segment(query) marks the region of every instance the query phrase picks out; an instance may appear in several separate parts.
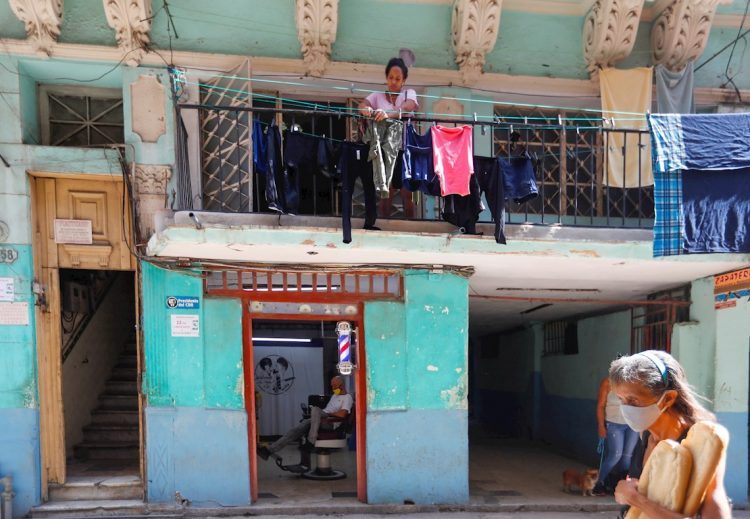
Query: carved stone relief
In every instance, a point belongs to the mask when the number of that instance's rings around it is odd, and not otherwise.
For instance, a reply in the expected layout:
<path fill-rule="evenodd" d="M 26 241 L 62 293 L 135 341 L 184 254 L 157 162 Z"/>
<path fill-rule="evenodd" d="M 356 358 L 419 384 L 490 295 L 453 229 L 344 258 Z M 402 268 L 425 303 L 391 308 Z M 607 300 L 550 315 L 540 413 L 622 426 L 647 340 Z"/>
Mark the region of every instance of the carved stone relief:
<path fill-rule="evenodd" d="M 455 0 L 453 8 L 452 23 L 452 42 L 456 57 L 455 59 L 460 68 L 463 84 L 468 85 L 475 84 L 483 72 L 486 56 L 493 50 L 498 36 L 500 19 L 502 7 L 502 0 Z"/>
<path fill-rule="evenodd" d="M 133 132 L 139 135 L 143 143 L 156 143 L 159 137 L 166 132 L 165 93 L 164 87 L 154 75 L 141 75 L 138 80 L 131 84 L 131 112 Z"/>
<path fill-rule="evenodd" d="M 651 41 L 654 63 L 662 64 L 672 71 L 681 70 L 690 61 L 699 58 L 705 49 L 716 9 L 718 0 L 673 0 L 661 13 L 654 22 L 651 33 Z"/>
<path fill-rule="evenodd" d="M 117 43 L 125 58 L 125 63 L 131 66 L 137 66 L 141 61 L 146 51 L 145 47 L 149 44 L 149 32 L 151 28 L 152 5 L 151 0 L 103 0 L 104 8 L 108 25 L 115 30 Z"/>
<path fill-rule="evenodd" d="M 298 36 L 304 61 L 306 65 L 308 75 L 319 76 L 323 74 L 330 60 L 331 48 L 336 39 L 338 16 L 338 0 L 296 0 L 296 24 Z"/>
<path fill-rule="evenodd" d="M 63 10 L 63 0 L 9 0 L 10 7 L 16 17 L 24 23 L 26 32 L 35 49 L 39 54 L 47 56 L 51 55 L 52 48 L 60 33 L 60 28 Z"/>
<path fill-rule="evenodd" d="M 599 68 L 610 67 L 627 57 L 632 50 L 636 37 L 644 0 L 596 0 L 585 19 L 583 31 L 584 57 L 590 72 L 594 72 Z"/>
<path fill-rule="evenodd" d="M 166 207 L 167 185 L 173 173 L 169 165 L 152 165 L 136 164 L 134 170 L 134 183 L 136 194 L 138 221 L 140 236 L 146 240 L 153 234 L 155 227 L 155 217 L 158 211 L 162 210 Z"/>

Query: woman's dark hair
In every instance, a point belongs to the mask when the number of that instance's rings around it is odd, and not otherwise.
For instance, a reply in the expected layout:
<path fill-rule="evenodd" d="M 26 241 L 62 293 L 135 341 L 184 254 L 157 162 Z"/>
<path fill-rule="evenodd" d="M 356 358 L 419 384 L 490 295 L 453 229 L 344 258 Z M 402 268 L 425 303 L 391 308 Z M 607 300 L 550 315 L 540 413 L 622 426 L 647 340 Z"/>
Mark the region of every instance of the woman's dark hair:
<path fill-rule="evenodd" d="M 390 59 L 386 66 L 385 71 L 385 75 L 387 76 L 392 68 L 395 66 L 400 68 L 402 70 L 403 78 L 407 80 L 408 74 L 408 69 L 403 59 L 396 57 Z"/>
<path fill-rule="evenodd" d="M 635 355 L 624 356 L 612 362 L 609 371 L 610 384 L 615 385 L 626 383 L 637 383 L 643 386 L 655 397 L 662 395 L 666 390 L 674 389 L 677 393 L 677 398 L 671 408 L 691 425 L 701 420 L 716 421 L 715 416 L 702 406 L 699 402 L 700 397 L 689 384 L 682 366 L 669 354 L 663 351 L 649 350 Z M 658 362 L 663 363 L 664 373 Z M 656 360 L 651 359 L 656 356 Z"/>

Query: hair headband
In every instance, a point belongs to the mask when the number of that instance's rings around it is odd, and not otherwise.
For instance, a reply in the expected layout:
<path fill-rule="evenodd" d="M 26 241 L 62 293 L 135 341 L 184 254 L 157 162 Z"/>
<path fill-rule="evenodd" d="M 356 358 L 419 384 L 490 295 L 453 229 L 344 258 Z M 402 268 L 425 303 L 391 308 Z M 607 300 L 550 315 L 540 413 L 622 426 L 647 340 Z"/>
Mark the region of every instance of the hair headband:
<path fill-rule="evenodd" d="M 663 383 L 666 385 L 668 381 L 668 373 L 667 368 L 664 362 L 658 357 L 650 353 L 646 352 L 640 352 L 636 355 L 641 355 L 645 357 L 651 361 L 655 365 L 659 372 L 661 376 Z"/>

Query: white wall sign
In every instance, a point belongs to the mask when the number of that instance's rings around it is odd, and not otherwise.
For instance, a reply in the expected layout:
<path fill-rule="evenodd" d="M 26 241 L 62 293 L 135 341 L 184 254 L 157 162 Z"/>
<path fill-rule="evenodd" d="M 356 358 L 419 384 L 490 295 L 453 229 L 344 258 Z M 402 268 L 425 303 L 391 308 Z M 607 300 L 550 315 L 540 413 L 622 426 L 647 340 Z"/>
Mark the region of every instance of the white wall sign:
<path fill-rule="evenodd" d="M 55 238 L 55 242 L 62 244 L 93 244 L 92 233 L 92 224 L 90 220 L 54 219 Z"/>
<path fill-rule="evenodd" d="M 6 302 L 10 302 L 14 301 L 14 279 L 9 277 L 0 277 L 0 301 Z"/>
<path fill-rule="evenodd" d="M 12 303 L 8 302 L 0 303 L 0 325 L 29 325 L 29 304 L 26 302 L 18 302 Z"/>
<path fill-rule="evenodd" d="M 171 320 L 171 337 L 200 337 L 199 322 L 199 315 L 185 314 L 174 315 L 174 314 L 170 316 Z"/>

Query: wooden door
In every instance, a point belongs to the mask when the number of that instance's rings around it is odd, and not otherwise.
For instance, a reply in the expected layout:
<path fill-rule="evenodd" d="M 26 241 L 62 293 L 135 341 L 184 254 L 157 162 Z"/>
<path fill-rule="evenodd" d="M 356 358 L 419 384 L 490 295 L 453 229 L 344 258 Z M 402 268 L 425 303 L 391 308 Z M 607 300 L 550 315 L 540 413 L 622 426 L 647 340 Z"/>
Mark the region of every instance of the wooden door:
<path fill-rule="evenodd" d="M 130 253 L 128 244 L 132 244 L 130 226 L 129 205 L 123 197 L 123 182 L 106 177 L 99 180 L 91 175 L 66 175 L 46 176 L 32 174 L 31 183 L 33 222 L 33 249 L 35 281 L 40 290 L 36 307 L 37 355 L 39 379 L 40 431 L 43 499 L 47 499 L 47 483 L 65 483 L 65 463 L 64 413 L 62 395 L 61 315 L 59 276 L 59 268 L 72 268 L 106 270 L 134 270 L 137 261 Z M 91 222 L 91 244 L 57 243 L 64 240 L 55 238 L 55 219 L 86 221 Z"/>

